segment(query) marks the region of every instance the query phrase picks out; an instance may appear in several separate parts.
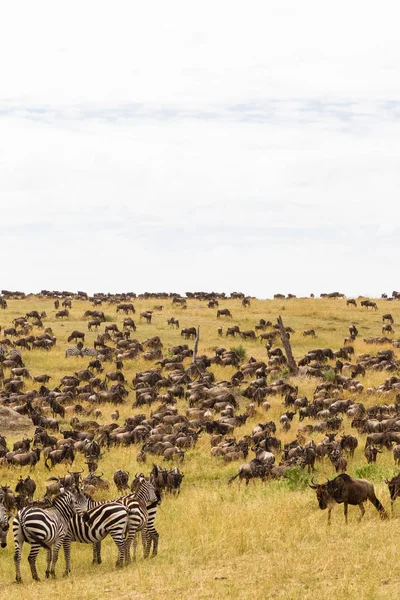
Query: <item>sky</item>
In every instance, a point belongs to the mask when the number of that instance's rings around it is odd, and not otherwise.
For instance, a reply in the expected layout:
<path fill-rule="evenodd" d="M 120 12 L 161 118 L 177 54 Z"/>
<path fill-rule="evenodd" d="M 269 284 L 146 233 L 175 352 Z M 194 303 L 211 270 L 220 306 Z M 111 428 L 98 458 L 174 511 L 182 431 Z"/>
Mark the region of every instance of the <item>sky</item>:
<path fill-rule="evenodd" d="M 2 6 L 0 45 L 0 236 L 2 250 L 0 289 L 36 292 L 45 289 L 97 292 L 133 292 L 238 291 L 265 299 L 279 293 L 305 295 L 336 291 L 351 295 L 379 296 L 400 288 L 396 266 L 400 248 L 400 39 L 398 31 L 400 8 L 396 2 L 283 0 L 153 1 L 18 1 Z"/>

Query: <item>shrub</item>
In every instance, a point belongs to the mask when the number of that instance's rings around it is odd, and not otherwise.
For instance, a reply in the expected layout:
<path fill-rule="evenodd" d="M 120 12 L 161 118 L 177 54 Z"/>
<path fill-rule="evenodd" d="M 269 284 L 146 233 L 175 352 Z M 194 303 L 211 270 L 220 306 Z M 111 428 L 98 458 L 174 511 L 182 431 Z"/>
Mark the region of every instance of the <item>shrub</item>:
<path fill-rule="evenodd" d="M 298 466 L 292 468 L 287 470 L 284 476 L 286 484 L 289 489 L 293 491 L 302 490 L 306 489 L 309 484 L 309 474 Z"/>
<path fill-rule="evenodd" d="M 241 345 L 236 347 L 232 347 L 229 349 L 233 352 L 237 352 L 236 353 L 242 361 L 243 360 L 246 358 L 247 353 L 246 348 Z"/>

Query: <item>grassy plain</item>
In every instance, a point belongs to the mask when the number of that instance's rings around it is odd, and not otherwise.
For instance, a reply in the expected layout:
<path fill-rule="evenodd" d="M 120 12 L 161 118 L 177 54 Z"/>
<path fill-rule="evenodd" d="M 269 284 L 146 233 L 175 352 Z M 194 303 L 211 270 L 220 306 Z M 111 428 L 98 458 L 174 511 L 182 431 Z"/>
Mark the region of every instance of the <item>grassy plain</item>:
<path fill-rule="evenodd" d="M 13 542 L 10 532 L 7 549 L 0 551 L 0 592 L 8 599 L 38 600 L 44 598 L 123 599 L 262 599 L 266 598 L 309 599 L 322 596 L 327 600 L 353 598 L 371 600 L 398 597 L 400 588 L 398 549 L 400 506 L 395 508 L 395 517 L 383 522 L 370 504 L 362 523 L 358 523 L 358 509 L 350 507 L 348 527 L 344 523 L 342 507 L 336 508 L 329 529 L 326 512 L 319 510 L 314 493 L 307 485 L 307 476 L 267 483 L 255 481 L 246 487 L 235 482 L 228 487 L 227 479 L 237 472 L 241 462 L 227 464 L 210 456 L 209 436 L 203 433 L 195 449 L 186 453 L 182 469 L 185 475 L 179 497 L 165 497 L 158 513 L 156 525 L 160 535 L 159 556 L 144 562 L 140 546 L 136 563 L 122 570 L 115 570 L 116 547 L 110 538 L 103 543 L 103 565 L 91 566 L 91 547 L 77 544 L 72 546 L 72 575 L 67 579 L 61 578 L 64 558 L 60 553 L 56 580 L 33 583 L 27 561 L 28 547 L 24 549 L 22 568 L 23 586 L 14 585 Z M 179 318 L 181 327 L 200 326 L 200 353 L 213 354 L 216 346 L 244 345 L 248 357 L 267 360 L 263 343 L 219 338 L 217 327 L 238 324 L 243 329 L 252 329 L 261 317 L 275 322 L 278 315 L 295 330 L 290 339 L 297 360 L 313 347 L 340 348 L 352 322 L 361 333 L 355 344 L 356 355 L 366 352 L 374 354 L 380 347 L 366 345 L 361 338 L 381 335 L 382 313 L 391 312 L 397 324 L 400 320 L 400 303 L 378 300 L 379 311 L 371 312 L 361 307 L 347 307 L 345 299 L 252 300 L 250 308 L 243 308 L 238 300 L 224 300 L 219 305 L 231 309 L 233 320 L 216 319 L 216 310 L 207 308 L 207 302 L 189 299 L 187 311 L 174 307 L 169 300 L 149 300 L 135 301 L 137 330 L 135 337 L 141 341 L 153 335 L 160 335 L 166 353 L 168 346 L 181 343 L 180 330 L 171 329 L 166 322 L 171 315 Z M 46 326 L 52 326 L 58 344 L 50 351 L 23 351 L 23 359 L 32 376 L 46 373 L 52 376 L 50 383 L 54 388 L 62 377 L 86 366 L 88 359 L 64 358 L 68 334 L 74 329 L 87 330 L 82 314 L 92 306 L 87 302 L 74 301 L 69 320 L 57 321 L 52 301 L 33 296 L 22 300 L 10 300 L 8 309 L 0 312 L 0 326 L 11 326 L 12 319 L 34 309 L 47 311 Z M 379 453 L 377 465 L 367 466 L 363 451 L 365 438 L 359 435 L 360 442 L 354 458 L 349 460 L 348 474 L 366 477 L 374 482 L 377 495 L 387 509 L 391 506 L 384 478 L 397 472 L 391 452 Z M 111 482 L 114 469 L 123 468 L 133 474 L 142 470 L 148 473 L 153 462 L 150 457 L 145 467 L 136 463 L 137 446 L 109 451 L 101 462 L 100 469 Z M 260 408 L 244 427 L 235 430 L 236 438 L 248 434 L 257 423 L 272 419 L 277 422 L 284 411 L 282 398 L 273 396 L 268 414 Z M 125 362 L 124 372 L 130 386 L 136 372 L 154 366 L 140 358 Z M 367 405 L 393 401 L 393 396 L 345 393 L 342 397 L 353 397 Z M 289 380 L 299 386 L 299 394 L 310 398 L 319 380 L 297 377 Z M 20 474 L 28 474 L 28 468 L 13 470 L 0 466 L 0 482 L 14 486 Z M 391 374 L 369 371 L 361 380 L 366 388 L 381 384 Z M 32 475 L 38 483 L 38 497 L 44 492 L 48 472 L 41 461 Z M 164 305 L 163 312 L 155 312 L 151 326 L 140 322 L 138 313 L 160 303 Z M 120 424 L 129 415 L 150 410 L 132 408 L 135 393 L 131 390 L 126 404 L 120 410 Z M 285 434 L 278 426 L 277 435 L 283 443 L 294 439 L 299 423 L 296 416 L 291 430 Z M 316 479 L 335 474 L 329 461 L 317 463 Z M 116 314 L 115 305 L 102 306 L 109 320 L 122 325 L 123 316 Z M 235 369 L 213 366 L 217 380 L 229 379 Z M 101 424 L 109 422 L 113 406 L 102 405 Z M 302 335 L 303 330 L 314 328 L 318 336 L 314 340 Z M 97 333 L 87 331 L 85 345 L 92 345 Z M 342 433 L 356 433 L 345 418 Z M 39 573 L 44 575 L 44 551 L 39 558 Z M 58 465 L 50 475 L 65 474 L 65 468 Z M 84 468 L 84 458 L 78 455 L 75 467 Z M 179 401 L 180 412 L 187 409 L 186 401 Z M 117 495 L 112 483 L 109 498 Z M 242 397 L 241 413 L 248 401 Z M 323 434 L 312 434 L 317 443 Z M 7 435 L 9 446 L 16 436 Z M 27 382 L 27 389 L 39 385 Z M 161 459 L 154 457 L 154 462 L 161 464 Z"/>

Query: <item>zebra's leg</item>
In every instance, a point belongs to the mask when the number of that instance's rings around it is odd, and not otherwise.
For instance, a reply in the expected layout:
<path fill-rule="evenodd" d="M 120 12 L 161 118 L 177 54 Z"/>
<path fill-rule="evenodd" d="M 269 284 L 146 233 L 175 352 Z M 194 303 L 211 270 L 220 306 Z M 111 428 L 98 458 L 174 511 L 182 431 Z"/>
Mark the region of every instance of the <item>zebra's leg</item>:
<path fill-rule="evenodd" d="M 14 558 L 14 562 L 16 570 L 16 582 L 18 583 L 22 583 L 22 580 L 20 570 L 20 566 L 22 550 L 24 540 L 19 540 L 17 536 L 15 534 L 14 538 L 15 546 Z"/>
<path fill-rule="evenodd" d="M 58 558 L 59 551 L 62 545 L 63 541 L 63 539 L 59 539 L 58 541 L 57 539 L 53 547 L 52 556 L 52 563 L 51 567 L 50 574 L 54 579 L 55 575 L 55 569 Z"/>
<path fill-rule="evenodd" d="M 150 552 L 151 548 L 152 537 L 148 528 L 143 528 L 141 533 L 142 537 L 143 552 L 144 556 L 145 559 L 149 557 Z"/>
<path fill-rule="evenodd" d="M 157 555 L 158 551 L 158 547 L 159 535 L 156 529 L 153 526 L 153 529 L 151 533 L 151 537 L 153 542 L 153 548 L 152 557 L 154 557 Z"/>
<path fill-rule="evenodd" d="M 52 553 L 51 548 L 48 548 L 46 554 L 47 554 L 46 559 L 46 570 L 45 574 L 46 578 L 49 578 L 50 574 L 50 569 L 52 558 Z"/>
<path fill-rule="evenodd" d="M 102 560 L 101 559 L 101 541 L 97 541 L 93 543 L 93 564 L 101 564 Z"/>
<path fill-rule="evenodd" d="M 70 559 L 71 555 L 71 538 L 69 537 L 64 538 L 63 546 L 65 561 L 65 567 L 64 576 L 69 576 L 69 575 L 71 571 L 71 563 Z"/>
<path fill-rule="evenodd" d="M 120 535 L 112 533 L 110 533 L 110 534 L 114 541 L 117 546 L 118 552 L 116 567 L 119 568 L 123 567 L 124 563 L 125 555 L 125 550 L 126 542 L 125 538 Z"/>
<path fill-rule="evenodd" d="M 38 553 L 40 549 L 40 545 L 38 544 L 33 544 L 32 543 L 30 552 L 28 556 L 28 561 L 30 565 L 32 576 L 32 578 L 36 581 L 40 581 L 40 580 L 37 573 L 36 566 L 36 560 Z"/>

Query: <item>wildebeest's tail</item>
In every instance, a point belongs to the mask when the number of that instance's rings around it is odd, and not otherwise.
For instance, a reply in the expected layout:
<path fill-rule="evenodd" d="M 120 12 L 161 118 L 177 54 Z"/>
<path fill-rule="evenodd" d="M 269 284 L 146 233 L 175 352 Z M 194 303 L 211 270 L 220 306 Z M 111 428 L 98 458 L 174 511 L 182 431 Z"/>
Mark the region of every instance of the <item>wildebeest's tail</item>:
<path fill-rule="evenodd" d="M 239 473 L 229 479 L 228 482 L 228 484 L 231 484 L 239 475 Z"/>

